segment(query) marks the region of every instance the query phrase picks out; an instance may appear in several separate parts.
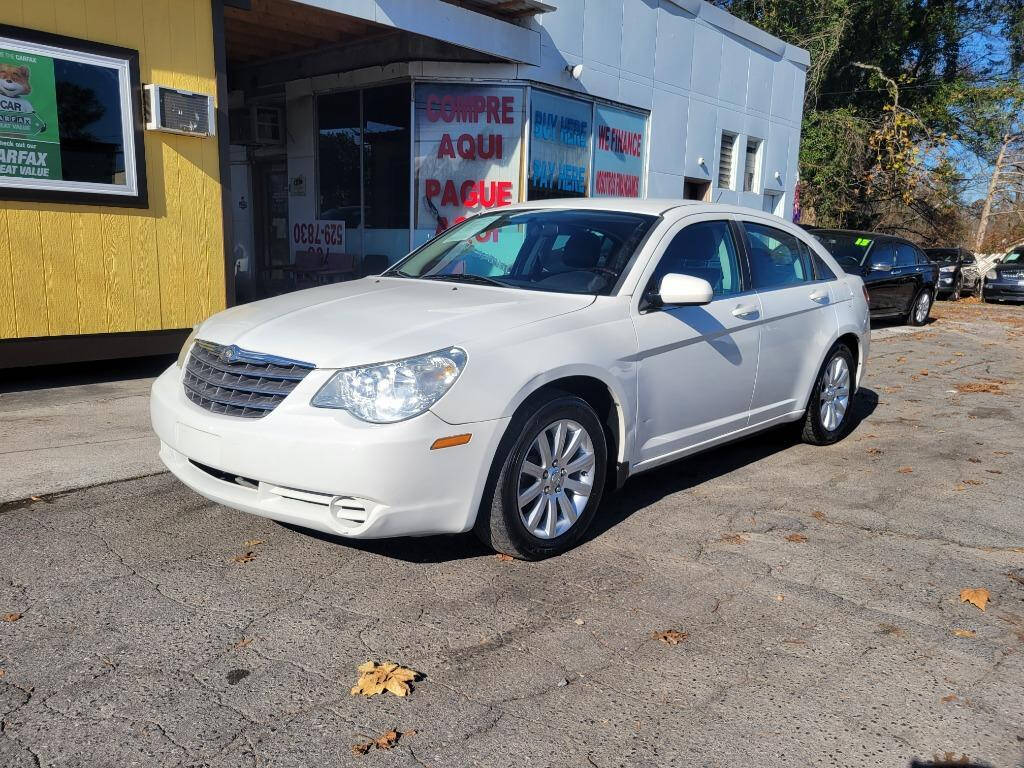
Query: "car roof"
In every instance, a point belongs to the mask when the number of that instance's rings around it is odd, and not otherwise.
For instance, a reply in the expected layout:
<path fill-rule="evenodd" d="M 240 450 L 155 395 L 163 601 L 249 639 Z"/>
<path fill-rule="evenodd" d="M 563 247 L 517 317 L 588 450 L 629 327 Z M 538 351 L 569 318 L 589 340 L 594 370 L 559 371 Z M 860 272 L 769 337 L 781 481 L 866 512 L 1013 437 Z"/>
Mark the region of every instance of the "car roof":
<path fill-rule="evenodd" d="M 668 211 L 678 207 L 705 206 L 712 210 L 721 210 L 727 207 L 697 201 L 659 198 L 589 197 L 585 198 L 563 198 L 522 202 L 505 207 L 501 210 L 573 209 L 590 210 L 603 210 L 654 215 L 662 215 Z"/>
<path fill-rule="evenodd" d="M 899 236 L 886 233 L 873 232 L 865 230 L 857 230 L 830 228 L 812 227 L 807 230 L 812 233 L 838 233 L 870 238 L 875 240 L 882 239 L 886 239 L 906 243 L 913 245 L 911 241 L 905 238 Z"/>

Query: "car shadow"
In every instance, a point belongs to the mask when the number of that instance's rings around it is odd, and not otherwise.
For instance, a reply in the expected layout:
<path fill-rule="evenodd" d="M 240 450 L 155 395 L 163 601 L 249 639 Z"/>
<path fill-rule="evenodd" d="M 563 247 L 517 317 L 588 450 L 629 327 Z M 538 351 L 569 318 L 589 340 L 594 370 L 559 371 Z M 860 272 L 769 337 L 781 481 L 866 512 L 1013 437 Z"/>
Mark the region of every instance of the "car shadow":
<path fill-rule="evenodd" d="M 791 424 L 775 428 L 666 465 L 633 478 L 619 491 L 605 496 L 603 508 L 582 541 L 589 541 L 602 535 L 641 509 L 669 495 L 692 488 L 792 447 L 800 442 L 796 426 Z M 277 523 L 290 530 L 318 540 L 340 544 L 350 548 L 410 563 L 427 564 L 454 561 L 493 555 L 471 532 L 467 534 L 367 540 L 348 539 L 284 523 Z M 876 409 L 879 402 L 878 393 L 862 386 L 854 399 L 849 438 Z"/>
<path fill-rule="evenodd" d="M 585 539 L 597 538 L 626 519 L 634 513 L 670 495 L 696 487 L 795 446 L 801 442 L 797 424 L 786 424 L 670 463 L 632 478 L 621 491 L 606 498 L 604 509 L 592 526 Z M 861 423 L 875 411 L 879 402 L 878 393 L 862 386 L 854 400 L 851 427 L 846 440 L 858 429 Z"/>

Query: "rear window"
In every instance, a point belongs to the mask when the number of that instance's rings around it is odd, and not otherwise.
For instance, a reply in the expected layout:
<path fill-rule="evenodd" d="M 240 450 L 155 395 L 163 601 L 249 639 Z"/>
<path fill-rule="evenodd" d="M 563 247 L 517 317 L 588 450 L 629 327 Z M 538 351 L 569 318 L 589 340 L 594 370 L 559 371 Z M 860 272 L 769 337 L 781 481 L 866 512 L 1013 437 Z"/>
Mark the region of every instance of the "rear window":
<path fill-rule="evenodd" d="M 875 239 L 857 233 L 822 231 L 810 232 L 830 253 L 842 267 L 860 267 L 864 262 L 865 258 Z"/>

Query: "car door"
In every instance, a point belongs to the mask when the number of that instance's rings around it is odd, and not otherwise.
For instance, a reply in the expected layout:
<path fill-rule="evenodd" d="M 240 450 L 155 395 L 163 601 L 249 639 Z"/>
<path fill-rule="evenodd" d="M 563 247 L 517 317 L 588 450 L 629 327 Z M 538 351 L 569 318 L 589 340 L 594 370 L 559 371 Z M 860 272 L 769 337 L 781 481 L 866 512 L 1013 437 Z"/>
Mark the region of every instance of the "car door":
<path fill-rule="evenodd" d="M 759 297 L 763 313 L 758 370 L 751 408 L 751 424 L 766 422 L 800 409 L 810 383 L 816 376 L 828 347 L 836 336 L 837 320 L 832 304 L 836 297 L 833 285 L 835 278 L 831 271 L 815 273 L 809 248 L 795 234 L 761 222 L 744 219 L 742 225 L 745 233 L 752 285 Z"/>
<path fill-rule="evenodd" d="M 677 456 L 702 444 L 746 427 L 758 360 L 760 306 L 757 295 L 748 290 L 735 225 L 719 216 L 688 218 L 666 233 L 660 253 L 650 262 L 639 284 L 645 287 L 636 300 L 634 320 L 638 343 L 637 402 L 637 465 L 648 465 Z M 709 281 L 714 291 L 711 303 L 699 306 L 658 306 L 656 295 L 662 277 L 669 273 L 689 274 Z"/>
<path fill-rule="evenodd" d="M 900 314 L 904 314 L 910 311 L 911 305 L 920 287 L 925 283 L 924 265 L 918 263 L 918 251 L 914 246 L 908 243 L 896 242 L 896 262 L 892 274 L 895 279 L 895 310 Z"/>
<path fill-rule="evenodd" d="M 890 241 L 876 241 L 869 254 L 863 278 L 869 294 L 869 308 L 872 315 L 883 315 L 897 312 L 898 293 L 897 286 L 899 277 L 892 274 L 895 267 L 896 253 L 895 244 Z"/>

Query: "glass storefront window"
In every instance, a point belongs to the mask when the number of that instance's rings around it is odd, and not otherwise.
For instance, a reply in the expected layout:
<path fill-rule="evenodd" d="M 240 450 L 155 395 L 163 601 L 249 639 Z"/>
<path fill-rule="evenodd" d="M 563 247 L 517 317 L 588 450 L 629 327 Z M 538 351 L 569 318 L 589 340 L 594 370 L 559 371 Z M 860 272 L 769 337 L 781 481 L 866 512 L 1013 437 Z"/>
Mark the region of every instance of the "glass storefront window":
<path fill-rule="evenodd" d="M 409 251 L 410 138 L 410 84 L 403 84 L 365 90 L 363 94 L 364 198 L 364 255 L 381 254 L 392 264 Z"/>
<path fill-rule="evenodd" d="M 360 127 L 360 95 L 358 91 L 324 95 L 317 100 L 319 219 L 345 222 L 346 251 L 360 255 L 362 248 L 362 217 L 360 179 L 362 137 Z"/>
<path fill-rule="evenodd" d="M 533 200 L 572 197 L 584 197 L 589 194 L 590 182 L 589 175 L 591 152 L 593 103 L 558 96 L 539 90 L 533 90 L 531 97 L 530 154 L 528 192 L 528 199 Z"/>
<path fill-rule="evenodd" d="M 644 193 L 644 161 L 647 121 L 644 115 L 597 104 L 595 111 L 595 141 L 592 195 L 599 196 L 641 197 Z"/>
<path fill-rule="evenodd" d="M 454 85 L 435 83 L 418 83 L 415 92 L 415 124 L 416 192 L 414 242 L 418 245 L 474 213 L 520 201 L 520 174 L 522 131 L 524 119 L 524 91 L 522 87 L 478 85 Z"/>

